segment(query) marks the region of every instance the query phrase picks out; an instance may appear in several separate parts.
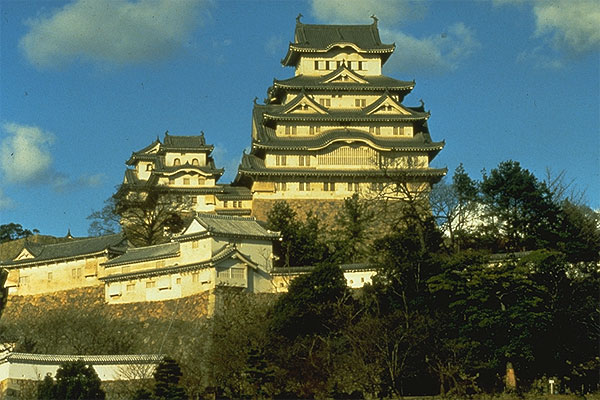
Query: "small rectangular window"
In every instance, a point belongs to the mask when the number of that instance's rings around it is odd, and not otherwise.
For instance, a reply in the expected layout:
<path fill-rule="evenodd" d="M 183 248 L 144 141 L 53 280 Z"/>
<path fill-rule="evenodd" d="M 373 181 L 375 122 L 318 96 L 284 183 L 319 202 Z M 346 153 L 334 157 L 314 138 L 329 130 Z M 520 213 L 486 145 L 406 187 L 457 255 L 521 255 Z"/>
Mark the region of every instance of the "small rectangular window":
<path fill-rule="evenodd" d="M 190 178 L 183 178 L 183 184 L 185 185 L 189 185 L 190 183 Z"/>
<path fill-rule="evenodd" d="M 314 68 L 315 70 L 319 70 L 319 62 L 320 61 L 316 60 L 314 62 Z"/>
<path fill-rule="evenodd" d="M 48 281 L 52 281 L 53 279 L 53 272 L 48 272 Z"/>
<path fill-rule="evenodd" d="M 127 284 L 126 286 L 126 290 L 127 292 L 131 292 L 135 290 L 135 284 Z"/>
<path fill-rule="evenodd" d="M 393 135 L 397 135 L 396 136 L 400 134 L 400 130 L 401 128 L 397 126 L 394 126 L 393 129 Z"/>
<path fill-rule="evenodd" d="M 169 181 L 169 185 L 174 185 L 175 183 L 175 179 L 173 178 L 169 178 L 168 183 Z"/>
<path fill-rule="evenodd" d="M 193 249 L 197 249 L 199 246 L 199 242 L 198 240 L 194 240 L 193 242 L 192 240 L 192 247 Z"/>
<path fill-rule="evenodd" d="M 223 203 L 223 207 L 226 208 L 228 208 L 228 201 L 224 201 Z"/>
<path fill-rule="evenodd" d="M 195 283 L 199 282 L 199 274 L 198 272 L 194 272 L 193 274 L 192 272 L 192 282 Z"/>
<path fill-rule="evenodd" d="M 156 281 L 147 281 L 146 283 L 146 287 L 147 289 L 156 287 Z"/>

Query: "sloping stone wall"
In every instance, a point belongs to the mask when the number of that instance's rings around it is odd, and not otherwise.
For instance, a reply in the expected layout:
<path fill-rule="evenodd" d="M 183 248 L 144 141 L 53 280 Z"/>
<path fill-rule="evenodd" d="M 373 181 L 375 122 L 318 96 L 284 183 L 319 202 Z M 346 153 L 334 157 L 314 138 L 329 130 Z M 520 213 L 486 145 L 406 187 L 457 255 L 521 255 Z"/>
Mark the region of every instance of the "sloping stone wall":
<path fill-rule="evenodd" d="M 312 211 L 324 224 L 331 225 L 335 222 L 335 217 L 343 206 L 344 202 L 343 200 L 316 200 L 312 199 L 308 200 L 291 199 L 289 200 L 285 200 L 297 214 L 299 220 L 304 220 L 307 212 Z M 254 199 L 252 207 L 252 215 L 262 221 L 266 221 L 269 212 L 276 202 L 281 200 Z"/>
<path fill-rule="evenodd" d="M 76 305 L 80 308 L 103 307 L 108 311 L 110 315 L 116 318 L 142 322 L 149 320 L 175 318 L 182 321 L 191 320 L 207 315 L 208 309 L 208 292 L 179 299 L 159 302 L 148 302 L 114 305 L 107 305 L 104 301 L 104 286 L 98 286 L 31 296 L 9 296 L 7 304 L 2 316 L 2 322 L 9 322 L 22 318 L 33 319 L 51 310 L 61 308 L 67 305 Z"/>

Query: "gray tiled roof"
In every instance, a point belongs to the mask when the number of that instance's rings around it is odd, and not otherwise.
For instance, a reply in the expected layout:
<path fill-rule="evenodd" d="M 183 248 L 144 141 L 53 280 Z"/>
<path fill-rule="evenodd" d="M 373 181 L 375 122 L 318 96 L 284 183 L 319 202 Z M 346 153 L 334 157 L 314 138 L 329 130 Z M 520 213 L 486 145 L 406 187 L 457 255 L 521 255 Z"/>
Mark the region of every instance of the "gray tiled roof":
<path fill-rule="evenodd" d="M 153 161 L 156 163 L 165 152 L 170 151 L 179 151 L 191 153 L 195 152 L 202 153 L 211 153 L 214 148 L 214 146 L 206 144 L 204 135 L 186 136 L 176 136 L 165 133 L 164 143 L 161 143 L 158 138 L 149 145 L 138 151 L 132 153 L 131 157 L 126 162 L 127 165 L 134 165 L 136 161 Z M 160 146 L 157 153 L 147 153 L 158 144 Z"/>
<path fill-rule="evenodd" d="M 160 259 L 168 258 L 176 256 L 179 254 L 179 243 L 175 242 L 173 243 L 168 243 L 156 245 L 134 248 L 128 248 L 126 253 L 103 263 L 104 266 L 109 267 L 122 264 Z"/>
<path fill-rule="evenodd" d="M 154 268 L 124 273 L 112 274 L 100 278 L 101 281 L 110 282 L 123 281 L 133 279 L 148 278 L 175 273 L 188 272 L 211 267 L 219 265 L 224 260 L 230 258 L 238 258 L 245 261 L 248 261 L 251 267 L 257 264 L 247 256 L 241 253 L 234 244 L 228 244 L 214 252 L 209 260 L 181 265 L 173 265 L 160 268 Z"/>
<path fill-rule="evenodd" d="M 205 139 L 204 134 L 200 135 L 188 136 L 170 135 L 166 132 L 163 146 L 166 148 L 201 148 L 206 147 L 206 143 Z"/>
<path fill-rule="evenodd" d="M 319 25 L 303 24 L 298 20 L 296 26 L 294 43 L 290 43 L 288 52 L 281 63 L 286 66 L 294 65 L 298 52 L 322 52 L 326 51 L 336 44 L 351 43 L 360 48 L 362 52 L 377 53 L 382 55 L 384 62 L 393 51 L 395 46 L 392 44 L 382 44 L 376 22 L 369 25 Z"/>
<path fill-rule="evenodd" d="M 377 114 L 373 115 L 366 114 L 370 109 L 363 109 L 359 108 L 355 109 L 341 109 L 329 108 L 326 114 L 315 113 L 309 114 L 284 113 L 286 107 L 281 105 L 255 105 L 255 110 L 261 113 L 262 119 L 266 120 L 301 121 L 328 122 L 377 122 L 388 121 L 401 122 L 426 120 L 430 114 L 426 112 L 421 112 L 409 107 L 403 107 L 411 114 L 407 115 L 398 113 L 381 115 Z"/>
<path fill-rule="evenodd" d="M 196 216 L 196 220 L 207 229 L 209 233 L 216 236 L 235 237 L 245 237 L 263 239 L 275 239 L 279 237 L 278 233 L 269 231 L 257 223 L 256 219 L 252 217 L 247 217 L 223 215 L 217 215 L 200 213 Z"/>
<path fill-rule="evenodd" d="M 337 141 L 357 141 L 369 143 L 376 147 L 386 151 L 423 151 L 432 152 L 435 156 L 444 146 L 444 142 L 431 142 L 423 135 L 417 135 L 412 138 L 403 138 L 399 136 L 381 137 L 359 130 L 341 129 L 331 130 L 315 136 L 291 137 L 277 137 L 273 129 L 265 128 L 259 132 L 260 134 L 253 144 L 253 148 L 259 148 L 285 150 L 313 150 L 322 149 Z"/>
<path fill-rule="evenodd" d="M 324 169 L 310 169 L 299 167 L 266 167 L 263 159 L 250 154 L 245 154 L 238 169 L 238 175 L 235 180 L 240 180 L 242 174 L 246 174 L 252 176 L 274 176 L 327 178 L 328 182 L 330 177 L 349 177 L 353 178 L 360 177 L 380 177 L 384 178 L 397 177 L 415 178 L 420 177 L 426 178 L 428 177 L 435 181 L 441 179 L 447 172 L 446 168 L 439 169 L 435 168 L 389 169 L 340 169 L 336 170 Z"/>
<path fill-rule="evenodd" d="M 155 354 L 112 355 L 69 355 L 47 354 L 12 353 L 7 357 L 10 362 L 28 363 L 51 364 L 68 362 L 80 360 L 87 364 L 95 365 L 110 364 L 154 364 L 160 362 L 164 357 L 163 355 Z"/>
<path fill-rule="evenodd" d="M 403 81 L 382 75 L 378 76 L 364 76 L 354 72 L 367 82 L 366 84 L 360 83 L 356 83 L 351 81 L 345 82 L 327 83 L 328 79 L 338 73 L 339 69 L 324 76 L 310 76 L 300 75 L 284 80 L 274 80 L 273 87 L 290 90 L 299 90 L 302 88 L 309 90 L 321 90 L 326 91 L 330 90 L 357 91 L 384 91 L 382 90 L 395 91 L 400 90 L 405 91 L 409 91 L 413 89 L 415 85 L 415 81 Z"/>
<path fill-rule="evenodd" d="M 91 238 L 74 240 L 69 242 L 36 246 L 34 258 L 6 262 L 2 265 L 8 268 L 20 266 L 26 264 L 52 260 L 59 259 L 64 259 L 84 256 L 99 253 L 109 249 L 116 253 L 124 252 L 126 247 L 126 240 L 123 233 L 115 234 Z"/>

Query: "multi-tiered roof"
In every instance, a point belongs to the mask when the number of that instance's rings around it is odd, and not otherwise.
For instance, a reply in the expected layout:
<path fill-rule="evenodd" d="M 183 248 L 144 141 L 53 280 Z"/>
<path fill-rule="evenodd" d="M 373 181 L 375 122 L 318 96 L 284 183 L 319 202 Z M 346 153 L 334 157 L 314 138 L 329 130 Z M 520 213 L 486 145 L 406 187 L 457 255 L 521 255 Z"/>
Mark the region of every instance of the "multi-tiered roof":
<path fill-rule="evenodd" d="M 284 66 L 295 66 L 295 77 L 282 80 L 274 80 L 264 104 L 255 104 L 253 112 L 253 128 L 251 152 L 244 155 L 234 182 L 252 188 L 255 183 L 276 182 L 311 180 L 315 182 L 358 182 L 367 183 L 404 180 L 429 185 L 438 181 L 446 173 L 445 169 L 431 169 L 428 164 L 444 146 L 444 142 L 432 142 L 427 123 L 430 113 L 425 111 L 423 103 L 415 108 L 401 104 L 414 87 L 415 81 L 403 81 L 382 75 L 381 68 L 395 49 L 395 45 L 381 43 L 375 17 L 371 25 L 307 25 L 297 19 L 295 38 L 282 62 Z M 356 154 L 370 154 L 369 165 L 356 161 Z M 290 157 L 312 157 L 309 161 L 289 162 Z"/>

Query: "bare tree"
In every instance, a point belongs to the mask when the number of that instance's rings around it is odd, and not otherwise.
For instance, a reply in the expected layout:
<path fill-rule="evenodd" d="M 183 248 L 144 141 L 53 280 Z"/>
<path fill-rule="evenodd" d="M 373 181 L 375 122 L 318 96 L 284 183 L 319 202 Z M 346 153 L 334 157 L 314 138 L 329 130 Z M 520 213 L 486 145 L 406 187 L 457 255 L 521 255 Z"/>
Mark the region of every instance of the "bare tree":
<path fill-rule="evenodd" d="M 184 217 L 191 214 L 191 201 L 186 197 L 174 194 L 167 188 L 163 186 L 146 186 L 138 190 L 134 190 L 123 184 L 114 196 L 115 200 L 115 212 L 120 216 L 122 225 L 128 239 L 136 246 L 146 246 L 167 242 L 169 235 L 180 232 L 184 227 Z"/>

